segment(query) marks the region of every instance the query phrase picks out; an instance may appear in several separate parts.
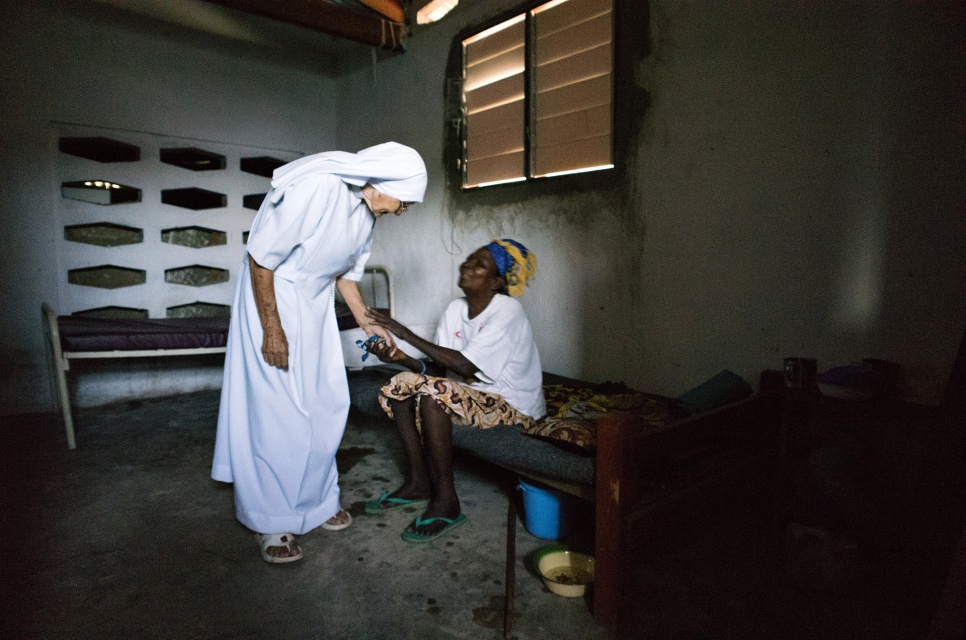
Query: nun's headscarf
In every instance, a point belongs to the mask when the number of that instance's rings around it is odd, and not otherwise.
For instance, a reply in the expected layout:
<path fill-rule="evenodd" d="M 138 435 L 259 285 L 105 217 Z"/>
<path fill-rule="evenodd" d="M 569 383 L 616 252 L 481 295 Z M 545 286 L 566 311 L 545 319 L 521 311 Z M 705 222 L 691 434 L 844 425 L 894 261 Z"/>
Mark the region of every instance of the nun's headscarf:
<path fill-rule="evenodd" d="M 521 296 L 528 279 L 534 275 L 536 266 L 536 256 L 523 245 L 511 239 L 493 240 L 493 242 L 485 246 L 493 256 L 498 272 L 506 281 L 508 293 L 515 297 Z"/>
<path fill-rule="evenodd" d="M 324 174 L 338 175 L 345 183 L 361 187 L 368 183 L 382 193 L 403 202 L 422 202 L 427 184 L 427 174 L 424 162 L 418 152 L 411 148 L 394 142 L 387 142 L 352 153 L 340 151 L 325 152 L 298 159 L 274 170 L 272 185 L 275 191 L 274 200 L 280 200 L 285 188 L 303 179 Z"/>

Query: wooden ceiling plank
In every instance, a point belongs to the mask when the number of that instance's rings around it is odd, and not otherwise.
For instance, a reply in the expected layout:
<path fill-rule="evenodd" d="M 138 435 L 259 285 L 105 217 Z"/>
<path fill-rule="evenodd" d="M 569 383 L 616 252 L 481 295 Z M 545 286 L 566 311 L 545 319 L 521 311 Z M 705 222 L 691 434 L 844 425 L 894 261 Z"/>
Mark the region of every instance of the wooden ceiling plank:
<path fill-rule="evenodd" d="M 380 13 L 391 20 L 401 23 L 405 23 L 405 11 L 403 5 L 399 0 L 358 0 L 363 4 Z"/>
<path fill-rule="evenodd" d="M 212 3 L 305 27 L 331 35 L 396 52 L 404 51 L 402 39 L 406 25 L 373 16 L 369 16 L 357 11 L 320 0 L 288 0 L 284 3 L 273 0 L 207 0 Z"/>

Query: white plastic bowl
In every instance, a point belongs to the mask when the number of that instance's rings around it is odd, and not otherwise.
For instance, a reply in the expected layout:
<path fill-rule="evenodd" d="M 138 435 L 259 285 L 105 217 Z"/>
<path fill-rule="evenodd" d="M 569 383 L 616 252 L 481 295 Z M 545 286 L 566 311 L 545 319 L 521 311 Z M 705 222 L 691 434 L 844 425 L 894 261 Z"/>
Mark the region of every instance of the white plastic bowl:
<path fill-rule="evenodd" d="M 543 554 L 538 554 L 536 560 L 537 568 L 542 578 L 544 583 L 551 592 L 566 597 L 580 597 L 584 595 L 587 585 L 594 580 L 594 558 L 586 554 L 564 550 L 554 550 Z"/>
<path fill-rule="evenodd" d="M 876 390 L 868 386 L 857 387 L 840 385 L 825 382 L 818 380 L 816 384 L 821 394 L 833 398 L 852 400 L 864 400 L 872 398 L 876 395 Z"/>

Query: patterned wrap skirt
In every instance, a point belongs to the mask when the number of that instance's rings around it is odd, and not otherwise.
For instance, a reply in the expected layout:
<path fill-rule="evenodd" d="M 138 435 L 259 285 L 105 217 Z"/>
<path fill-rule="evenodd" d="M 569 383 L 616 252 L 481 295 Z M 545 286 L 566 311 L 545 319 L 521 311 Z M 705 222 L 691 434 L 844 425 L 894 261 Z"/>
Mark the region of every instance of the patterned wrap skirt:
<path fill-rule="evenodd" d="M 507 403 L 501 395 L 485 392 L 447 378 L 431 376 L 409 372 L 405 372 L 396 375 L 383 387 L 379 398 L 380 406 L 389 417 L 393 418 L 390 400 L 403 401 L 412 398 L 416 398 L 416 427 L 421 430 L 419 403 L 423 397 L 430 397 L 446 410 L 454 422 L 482 429 L 487 429 L 500 425 L 520 425 L 526 428 L 534 425 L 534 419 L 520 412 Z"/>

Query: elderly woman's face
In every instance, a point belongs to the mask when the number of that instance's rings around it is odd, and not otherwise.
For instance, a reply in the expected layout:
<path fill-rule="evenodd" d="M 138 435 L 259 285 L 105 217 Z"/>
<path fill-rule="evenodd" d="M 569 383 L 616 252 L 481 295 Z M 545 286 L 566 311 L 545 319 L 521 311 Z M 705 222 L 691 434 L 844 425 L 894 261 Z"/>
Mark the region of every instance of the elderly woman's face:
<path fill-rule="evenodd" d="M 404 203 L 397 199 L 387 195 L 367 184 L 362 190 L 363 197 L 372 213 L 377 219 L 383 215 L 390 213 L 397 215 L 401 215 L 408 207 L 409 203 Z"/>
<path fill-rule="evenodd" d="M 458 286 L 465 292 L 474 291 L 487 291 L 492 290 L 499 291 L 502 287 L 502 278 L 499 274 L 493 256 L 487 248 L 481 247 L 468 256 L 464 262 L 460 265 Z"/>

